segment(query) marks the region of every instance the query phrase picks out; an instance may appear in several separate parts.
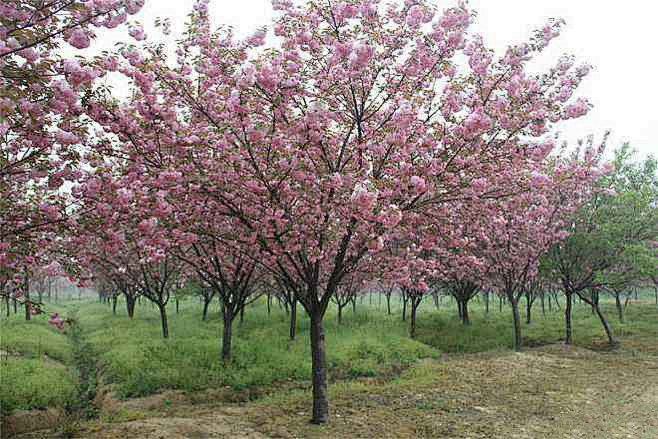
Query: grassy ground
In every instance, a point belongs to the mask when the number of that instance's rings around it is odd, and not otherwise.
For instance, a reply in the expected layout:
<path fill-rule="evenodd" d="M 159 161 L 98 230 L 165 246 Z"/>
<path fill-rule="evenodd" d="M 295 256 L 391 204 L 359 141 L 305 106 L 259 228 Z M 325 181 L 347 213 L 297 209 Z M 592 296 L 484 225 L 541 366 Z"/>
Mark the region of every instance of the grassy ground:
<path fill-rule="evenodd" d="M 333 310 L 325 318 L 333 419 L 331 426 L 315 427 L 308 425 L 310 396 L 310 358 L 307 334 L 308 322 L 300 311 L 298 340 L 289 342 L 287 314 L 275 307 L 269 317 L 263 303 L 248 309 L 242 326 L 236 321 L 233 362 L 227 367 L 219 361 L 220 321 L 214 309 L 208 322 L 200 322 L 200 306 L 194 301 L 183 302 L 179 316 L 171 306 L 171 339 L 161 340 L 158 313 L 148 305 L 138 306 L 134 322 L 127 318 L 121 303 L 115 317 L 107 305 L 91 303 L 75 306 L 86 340 L 98 356 L 104 379 L 120 398 L 141 397 L 175 388 L 182 391 L 123 402 L 110 414 L 101 412 L 100 422 L 88 424 L 84 437 L 122 437 L 151 430 L 159 437 L 179 437 L 170 432 L 184 430 L 235 437 L 577 437 L 573 432 L 584 418 L 594 425 L 593 413 L 609 413 L 609 420 L 627 413 L 631 418 L 652 412 L 653 401 L 643 402 L 649 383 L 658 381 L 658 309 L 647 299 L 628 305 L 625 324 L 618 323 L 612 302 L 603 305 L 623 348 L 607 353 L 601 324 L 586 306 L 576 305 L 574 317 L 575 348 L 562 348 L 562 312 L 554 310 L 543 315 L 539 306 L 535 306 L 532 324 L 523 326 L 525 342 L 532 348 L 521 354 L 511 353 L 512 339 L 511 311 L 506 307 L 499 313 L 497 303 L 486 315 L 480 303 L 471 307 L 472 326 L 464 327 L 456 316 L 456 306 L 445 301 L 438 311 L 429 300 L 419 309 L 417 341 L 409 340 L 407 322 L 400 321 L 401 305 L 395 302 L 392 316 L 386 315 L 384 304 L 375 297 L 358 304 L 356 316 L 344 311 L 343 324 L 338 326 Z M 3 321 L 3 344 L 6 325 L 19 321 Z M 566 429 L 555 431 L 557 419 Z M 658 424 L 650 437 L 658 438 Z M 639 425 L 651 424 L 642 418 Z"/>
<path fill-rule="evenodd" d="M 24 321 L 24 313 L 0 318 L 0 370 L 0 414 L 16 409 L 30 409 L 62 406 L 74 393 L 75 377 L 68 368 L 72 361 L 72 350 L 67 337 L 50 326 L 45 316 L 34 316 L 30 322 Z M 57 311 L 61 312 L 65 309 L 56 307 Z"/>

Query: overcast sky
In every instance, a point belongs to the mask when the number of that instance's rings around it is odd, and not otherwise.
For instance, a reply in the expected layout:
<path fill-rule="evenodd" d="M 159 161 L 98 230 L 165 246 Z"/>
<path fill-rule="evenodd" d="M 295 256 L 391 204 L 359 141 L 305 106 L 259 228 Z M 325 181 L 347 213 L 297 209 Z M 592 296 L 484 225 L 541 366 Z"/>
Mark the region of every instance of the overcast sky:
<path fill-rule="evenodd" d="M 627 140 L 643 155 L 651 153 L 658 155 L 658 33 L 656 29 L 658 6 L 653 0 L 600 1 L 592 0 L 469 0 L 470 6 L 478 12 L 475 30 L 483 34 L 486 43 L 500 53 L 510 44 L 524 41 L 531 35 L 532 29 L 543 25 L 549 17 L 562 17 L 568 23 L 562 35 L 553 41 L 539 63 L 549 66 L 564 52 L 577 55 L 577 60 L 592 64 L 595 68 L 578 90 L 578 95 L 588 97 L 595 107 L 586 117 L 559 125 L 564 137 L 572 141 L 593 134 L 599 139 L 607 128 L 613 131 L 609 147 L 615 147 Z M 269 0 L 212 0 L 210 9 L 215 22 L 233 25 L 239 35 L 247 35 L 259 27 L 270 24 L 272 11 Z M 170 17 L 175 32 L 180 30 L 193 1 L 189 0 L 168 1 L 147 0 L 146 5 L 136 18 L 143 23 L 148 33 L 153 34 L 152 23 L 156 17 Z M 108 48 L 121 37 L 118 32 L 100 39 L 93 49 Z M 438 1 L 439 8 L 455 5 L 456 1 Z"/>

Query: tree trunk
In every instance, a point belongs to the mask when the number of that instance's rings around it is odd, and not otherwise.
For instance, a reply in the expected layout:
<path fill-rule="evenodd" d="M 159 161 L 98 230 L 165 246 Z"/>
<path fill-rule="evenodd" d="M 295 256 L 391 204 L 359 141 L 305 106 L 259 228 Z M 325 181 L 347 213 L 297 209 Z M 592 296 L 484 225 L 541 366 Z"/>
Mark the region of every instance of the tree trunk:
<path fill-rule="evenodd" d="M 565 344 L 569 345 L 573 344 L 572 333 L 572 292 L 565 292 L 566 303 L 565 308 Z"/>
<path fill-rule="evenodd" d="M 7 296 L 5 296 L 6 312 L 6 317 L 9 317 L 10 315 L 10 299 L 8 294 L 7 292 Z"/>
<path fill-rule="evenodd" d="M 112 297 L 112 307 L 113 315 L 116 315 L 116 310 L 118 301 L 118 297 L 115 293 Z"/>
<path fill-rule="evenodd" d="M 463 322 L 463 309 L 462 302 L 459 298 L 455 297 L 456 302 L 458 311 L 458 315 L 459 319 Z"/>
<path fill-rule="evenodd" d="M 267 312 L 269 318 L 271 314 L 271 295 L 269 294 L 267 294 L 267 301 L 266 299 L 267 305 Z"/>
<path fill-rule="evenodd" d="M 356 296 L 353 296 L 351 301 L 352 303 L 352 310 L 353 314 L 356 314 Z"/>
<path fill-rule="evenodd" d="M 411 311 L 410 332 L 410 336 L 412 339 L 415 338 L 416 334 L 416 321 L 417 309 L 421 301 L 418 299 L 412 298 L 411 301 L 411 307 L 412 307 Z"/>
<path fill-rule="evenodd" d="M 546 313 L 545 302 L 545 296 L 544 292 L 542 292 L 540 298 L 541 304 L 541 308 L 543 317 L 545 317 Z"/>
<path fill-rule="evenodd" d="M 29 288 L 29 280 L 27 276 L 26 275 L 25 286 L 25 317 L 26 321 L 30 321 L 31 319 L 31 310 Z"/>
<path fill-rule="evenodd" d="M 342 308 L 343 308 L 340 304 L 336 305 L 338 306 L 337 320 L 339 325 L 342 324 Z"/>
<path fill-rule="evenodd" d="M 489 301 L 490 297 L 489 294 L 491 294 L 487 291 L 485 294 L 485 314 L 489 315 Z"/>
<path fill-rule="evenodd" d="M 291 305 L 290 320 L 290 324 L 289 335 L 291 340 L 294 340 L 296 335 L 297 312 L 297 299 L 295 298 L 294 297 Z"/>
<path fill-rule="evenodd" d="M 387 314 L 390 315 L 391 315 L 391 308 L 390 301 L 391 295 L 389 294 L 386 295 L 387 309 Z M 658 289 L 656 290 L 657 292 L 657 307 L 658 305 Z"/>
<path fill-rule="evenodd" d="M 471 324 L 469 315 L 468 310 L 468 302 L 469 301 L 465 300 L 461 302 L 461 313 L 462 323 L 465 325 L 469 325 Z"/>
<path fill-rule="evenodd" d="M 168 320 L 167 321 L 166 305 L 164 304 L 158 304 L 158 307 L 160 311 L 161 320 L 161 324 L 162 328 L 163 338 L 168 339 L 169 335 Z"/>
<path fill-rule="evenodd" d="M 611 328 L 606 318 L 600 309 L 599 305 L 597 300 L 594 306 L 596 313 L 601 321 L 605 331 L 608 338 L 609 343 L 611 347 L 619 346 L 619 341 L 615 339 Z"/>
<path fill-rule="evenodd" d="M 223 319 L 223 328 L 222 343 L 221 356 L 223 362 L 228 362 L 231 356 L 232 334 L 232 325 L 234 317 L 233 313 L 225 309 Z"/>
<path fill-rule="evenodd" d="M 520 352 L 522 349 L 522 340 L 521 323 L 521 319 L 518 304 L 518 300 L 512 297 L 508 296 L 512 309 L 513 314 L 514 328 L 515 343 L 514 347 L 516 352 Z"/>
<path fill-rule="evenodd" d="M 615 298 L 616 306 L 620 323 L 624 323 L 623 312 L 623 308 L 621 303 L 620 298 L 618 293 L 615 293 Z"/>
<path fill-rule="evenodd" d="M 499 296 L 499 312 L 502 312 L 503 304 L 503 297 L 501 296 Z"/>
<path fill-rule="evenodd" d="M 208 299 L 204 297 L 203 300 L 203 306 L 202 317 L 202 321 L 206 321 L 207 319 L 208 309 L 211 301 Z"/>
<path fill-rule="evenodd" d="M 406 314 L 407 302 L 407 298 L 403 296 L 403 304 L 402 317 L 402 321 L 406 321 Z"/>
<path fill-rule="evenodd" d="M 313 395 L 313 411 L 311 423 L 322 424 L 328 422 L 329 418 L 329 410 L 327 390 L 327 376 L 326 363 L 325 338 L 321 314 L 318 312 L 310 315 L 310 337 L 312 356 L 312 373 Z"/>
<path fill-rule="evenodd" d="M 531 324 L 531 310 L 532 304 L 531 297 L 531 293 L 527 293 L 525 294 L 526 298 L 526 324 Z"/>
<path fill-rule="evenodd" d="M 126 300 L 126 306 L 128 315 L 131 320 L 134 316 L 134 313 L 136 300 L 135 298 L 128 295 L 125 296 Z"/>
<path fill-rule="evenodd" d="M 180 302 L 178 298 L 176 296 L 175 301 L 175 306 L 176 314 L 179 314 L 179 304 Z"/>
<path fill-rule="evenodd" d="M 17 314 L 18 312 L 18 302 L 16 298 L 13 298 L 13 302 L 14 314 Z"/>
<path fill-rule="evenodd" d="M 242 325 L 244 321 L 245 306 L 243 305 L 240 309 L 240 325 Z"/>

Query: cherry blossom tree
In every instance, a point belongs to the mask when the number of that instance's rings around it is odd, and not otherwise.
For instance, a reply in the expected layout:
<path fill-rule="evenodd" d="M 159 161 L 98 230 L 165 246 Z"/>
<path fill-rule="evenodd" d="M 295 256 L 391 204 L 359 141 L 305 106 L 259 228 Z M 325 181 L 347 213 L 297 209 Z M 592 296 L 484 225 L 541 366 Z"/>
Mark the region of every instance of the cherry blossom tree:
<path fill-rule="evenodd" d="M 424 291 L 420 276 L 403 267 L 422 265 L 428 274 L 437 268 L 420 258 L 424 251 L 442 251 L 443 237 L 450 236 L 452 249 L 469 241 L 465 230 L 455 226 L 450 214 L 454 203 L 477 204 L 486 199 L 504 199 L 528 184 L 522 171 L 543 160 L 554 146 L 540 139 L 554 123 L 587 114 L 587 100 L 570 98 L 589 68 L 566 56 L 544 74 L 528 74 L 524 66 L 558 34 L 562 23 L 554 20 L 535 34 L 530 42 L 510 47 L 505 56 L 496 60 L 480 36 L 467 32 L 474 15 L 464 5 L 439 12 L 425 0 L 386 5 L 371 1 L 316 1 L 299 6 L 287 1 L 275 1 L 274 33 L 281 43 L 275 48 L 263 48 L 266 31 L 260 30 L 246 40 L 236 40 L 230 29 L 211 30 L 206 0 L 195 3 L 190 27 L 177 48 L 175 62 L 168 62 L 163 44 L 126 48 L 116 69 L 135 85 L 134 99 L 123 104 L 98 95 L 89 101 L 88 113 L 107 133 L 95 146 L 96 151 L 131 162 L 146 184 L 168 182 L 170 191 L 161 198 L 171 204 L 176 197 L 194 200 L 194 206 L 214 205 L 213 215 L 231 222 L 231 233 L 212 234 L 227 249 L 253 257 L 263 269 L 286 284 L 310 317 L 313 382 L 313 423 L 327 422 L 329 415 L 323 317 L 332 298 L 348 273 L 374 271 L 387 242 L 415 242 L 403 259 L 398 253 L 388 265 L 404 274 L 398 281 L 414 291 Z M 466 264 L 477 263 L 477 257 L 452 256 Z M 467 67 L 457 62 L 458 55 L 466 55 Z M 194 224 L 194 215 L 180 222 Z M 179 232 L 195 234 L 193 226 Z"/>

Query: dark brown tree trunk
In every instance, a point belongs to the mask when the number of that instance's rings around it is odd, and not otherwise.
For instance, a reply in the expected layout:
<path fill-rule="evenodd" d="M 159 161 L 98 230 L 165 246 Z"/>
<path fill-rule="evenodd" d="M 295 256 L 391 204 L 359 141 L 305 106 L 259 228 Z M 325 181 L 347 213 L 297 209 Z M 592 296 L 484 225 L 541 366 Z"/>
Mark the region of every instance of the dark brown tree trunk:
<path fill-rule="evenodd" d="M 402 321 L 406 321 L 407 302 L 408 299 L 404 296 L 403 297 L 403 304 L 402 317 Z"/>
<path fill-rule="evenodd" d="M 25 317 L 26 321 L 30 321 L 31 319 L 31 310 L 29 288 L 29 280 L 26 274 L 25 285 L 25 291 L 24 295 L 25 299 Z"/>
<path fill-rule="evenodd" d="M 615 293 L 615 298 L 616 306 L 620 323 L 624 323 L 623 310 L 623 308 L 620 300 L 619 293 Z"/>
<path fill-rule="evenodd" d="M 508 295 L 509 300 L 511 305 L 513 314 L 514 330 L 515 343 L 514 346 L 516 352 L 520 352 L 522 349 L 522 338 L 521 319 L 518 304 L 518 300 Z"/>
<path fill-rule="evenodd" d="M 296 336 L 297 312 L 297 299 L 293 297 L 293 300 L 291 304 L 290 321 L 289 335 L 291 340 L 294 340 Z"/>
<path fill-rule="evenodd" d="M 417 309 L 421 302 L 421 299 L 413 298 L 411 298 L 411 311 L 410 332 L 410 336 L 411 338 L 415 338 L 416 334 L 416 323 Z"/>
<path fill-rule="evenodd" d="M 179 306 L 180 302 L 178 298 L 176 296 L 175 301 L 175 306 L 176 314 L 179 314 Z"/>
<path fill-rule="evenodd" d="M 129 295 L 125 295 L 126 301 L 126 306 L 128 315 L 131 320 L 134 316 L 134 313 L 136 300 L 135 298 Z"/>
<path fill-rule="evenodd" d="M 489 301 L 490 297 L 489 294 L 491 294 L 487 291 L 486 293 L 485 291 L 485 314 L 489 315 Z"/>
<path fill-rule="evenodd" d="M 160 312 L 161 320 L 161 324 L 162 328 L 163 338 L 168 339 L 169 335 L 169 330 L 167 316 L 166 309 L 166 305 L 164 304 L 158 304 L 158 307 Z"/>
<path fill-rule="evenodd" d="M 116 311 L 118 299 L 118 297 L 115 293 L 112 297 L 112 307 L 113 315 L 116 315 Z"/>
<path fill-rule="evenodd" d="M 5 297 L 6 313 L 6 317 L 9 317 L 10 315 L 10 299 L 8 293 L 7 294 Z"/>
<path fill-rule="evenodd" d="M 352 303 L 352 310 L 353 314 L 356 314 L 356 304 L 357 306 L 356 296 L 353 296 L 351 301 Z"/>
<path fill-rule="evenodd" d="M 337 320 L 339 325 L 342 324 L 342 311 L 343 305 L 342 307 L 339 303 L 337 306 L 338 306 Z"/>
<path fill-rule="evenodd" d="M 461 313 L 462 323 L 465 325 L 469 325 L 471 324 L 469 315 L 468 310 L 468 302 L 469 301 L 465 300 L 461 302 Z"/>
<path fill-rule="evenodd" d="M 499 296 L 499 312 L 502 312 L 503 306 L 503 297 L 501 296 Z"/>
<path fill-rule="evenodd" d="M 531 309 L 533 302 L 531 299 L 531 293 L 527 293 L 525 294 L 526 298 L 526 324 L 531 324 Z"/>
<path fill-rule="evenodd" d="M 18 312 L 18 302 L 16 298 L 13 298 L 13 304 L 14 314 L 17 314 Z"/>
<path fill-rule="evenodd" d="M 242 325 L 244 321 L 245 306 L 243 305 L 240 309 L 240 325 Z"/>
<path fill-rule="evenodd" d="M 223 321 L 222 348 L 221 353 L 222 361 L 227 362 L 231 359 L 232 334 L 232 325 L 234 317 L 232 312 L 226 309 L 224 310 Z"/>
<path fill-rule="evenodd" d="M 322 424 L 328 422 L 329 418 L 329 410 L 327 390 L 327 377 L 326 362 L 325 339 L 324 331 L 322 321 L 322 315 L 318 312 L 310 315 L 310 337 L 312 356 L 312 372 L 313 394 L 313 411 L 311 423 Z"/>
<path fill-rule="evenodd" d="M 208 309 L 211 302 L 212 301 L 204 297 L 203 300 L 203 306 L 202 317 L 202 321 L 206 321 L 207 319 Z"/>
<path fill-rule="evenodd" d="M 595 310 L 603 326 L 605 331 L 608 338 L 609 343 L 611 347 L 615 347 L 619 345 L 619 341 L 614 337 L 613 332 L 606 318 L 602 312 L 599 306 L 598 302 L 595 302 Z"/>
<path fill-rule="evenodd" d="M 545 296 L 544 292 L 542 292 L 540 297 L 542 314 L 545 318 L 546 313 L 545 302 Z"/>
<path fill-rule="evenodd" d="M 266 299 L 267 305 L 267 312 L 269 318 L 271 314 L 271 295 L 269 294 L 267 294 L 267 301 Z"/>
<path fill-rule="evenodd" d="M 572 293 L 565 290 L 565 297 L 566 301 L 565 310 L 565 344 L 569 345 L 573 344 L 572 331 Z"/>
<path fill-rule="evenodd" d="M 387 314 L 390 315 L 391 315 L 391 308 L 390 301 L 391 295 L 389 294 L 386 295 L 387 310 Z M 658 294 L 657 296 L 657 306 L 658 304 Z"/>

